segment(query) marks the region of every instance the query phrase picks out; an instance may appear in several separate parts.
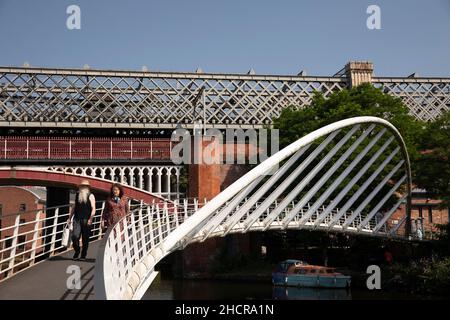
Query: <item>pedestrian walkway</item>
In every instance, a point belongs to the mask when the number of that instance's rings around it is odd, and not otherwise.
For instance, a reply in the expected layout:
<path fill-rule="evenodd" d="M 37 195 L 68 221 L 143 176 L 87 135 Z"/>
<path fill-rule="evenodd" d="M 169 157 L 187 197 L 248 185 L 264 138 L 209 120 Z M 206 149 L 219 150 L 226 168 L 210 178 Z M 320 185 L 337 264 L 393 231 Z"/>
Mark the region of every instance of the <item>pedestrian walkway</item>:
<path fill-rule="evenodd" d="M 55 256 L 21 272 L 0 284 L 0 300 L 34 300 L 38 299 L 47 300 L 85 300 L 94 299 L 94 277 L 95 259 L 100 241 L 96 241 L 90 243 L 87 261 L 76 261 L 72 260 L 73 250 L 68 251 L 60 255 Z M 80 289 L 67 289 L 67 279 L 74 273 L 66 273 L 67 269 L 70 265 L 76 265 L 80 267 L 81 271 L 81 284 Z"/>

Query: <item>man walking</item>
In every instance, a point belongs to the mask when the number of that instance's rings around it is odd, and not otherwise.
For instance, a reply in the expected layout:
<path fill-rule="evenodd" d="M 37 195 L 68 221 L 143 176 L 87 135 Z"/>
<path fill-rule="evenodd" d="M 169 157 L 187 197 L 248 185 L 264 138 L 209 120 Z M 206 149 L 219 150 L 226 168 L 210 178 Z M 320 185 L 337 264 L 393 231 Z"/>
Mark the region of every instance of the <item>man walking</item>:
<path fill-rule="evenodd" d="M 86 259 L 89 243 L 90 232 L 93 218 L 96 210 L 95 203 L 95 197 L 90 191 L 90 185 L 88 180 L 83 180 L 79 186 L 78 192 L 76 196 L 74 205 L 71 206 L 68 222 L 73 218 L 73 228 L 72 239 L 74 251 L 73 259 L 77 260 L 80 254 L 80 247 L 79 242 L 81 236 L 82 242 L 81 258 L 82 260 Z"/>

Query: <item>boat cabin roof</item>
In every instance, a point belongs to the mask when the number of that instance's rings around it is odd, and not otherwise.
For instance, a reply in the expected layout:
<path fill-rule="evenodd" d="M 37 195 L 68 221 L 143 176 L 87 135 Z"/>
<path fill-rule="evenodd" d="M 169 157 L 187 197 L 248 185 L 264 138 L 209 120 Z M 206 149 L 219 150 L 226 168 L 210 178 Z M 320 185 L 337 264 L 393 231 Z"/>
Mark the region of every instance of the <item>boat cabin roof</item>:
<path fill-rule="evenodd" d="M 335 268 L 331 267 L 312 265 L 294 265 L 289 267 L 286 271 L 287 273 L 306 274 L 329 274 L 327 275 L 334 274 L 340 274 L 335 271 Z"/>
<path fill-rule="evenodd" d="M 304 261 L 293 259 L 288 259 L 279 263 L 283 264 L 281 263 L 294 264 L 300 265 L 304 265 L 308 264 Z"/>
<path fill-rule="evenodd" d="M 281 262 L 282 263 L 297 263 L 301 262 L 299 263 L 304 263 L 303 261 L 294 259 L 288 259 Z"/>
<path fill-rule="evenodd" d="M 323 269 L 330 270 L 335 270 L 335 268 L 331 267 L 322 266 L 314 265 L 297 265 L 299 266 L 294 266 L 295 268 L 308 269 L 308 270 L 311 269 L 319 270 Z"/>

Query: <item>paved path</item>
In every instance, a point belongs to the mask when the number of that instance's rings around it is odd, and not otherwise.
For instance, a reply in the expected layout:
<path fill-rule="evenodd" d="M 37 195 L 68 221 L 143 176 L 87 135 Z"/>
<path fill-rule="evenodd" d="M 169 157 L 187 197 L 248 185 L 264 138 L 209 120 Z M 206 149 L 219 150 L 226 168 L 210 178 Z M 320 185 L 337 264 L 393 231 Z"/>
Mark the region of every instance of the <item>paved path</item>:
<path fill-rule="evenodd" d="M 100 241 L 90 242 L 88 254 L 88 259 L 85 261 L 72 261 L 73 250 L 53 257 L 15 275 L 0 284 L 0 300 L 16 299 L 25 300 L 83 300 L 94 299 L 94 277 L 95 259 Z M 71 274 L 66 273 L 67 267 L 71 265 L 76 265 L 80 267 L 81 271 L 81 289 L 68 289 L 66 283 L 67 279 Z"/>

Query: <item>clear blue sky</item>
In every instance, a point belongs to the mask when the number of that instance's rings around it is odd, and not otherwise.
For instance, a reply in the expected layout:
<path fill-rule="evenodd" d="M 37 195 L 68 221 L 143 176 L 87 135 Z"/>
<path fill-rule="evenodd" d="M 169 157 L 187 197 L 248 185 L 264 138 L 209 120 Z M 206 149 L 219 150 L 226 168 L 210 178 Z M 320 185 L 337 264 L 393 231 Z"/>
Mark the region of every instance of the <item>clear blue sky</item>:
<path fill-rule="evenodd" d="M 151 70 L 164 71 L 193 71 L 200 66 L 204 72 L 220 72 L 245 73 L 252 67 L 258 74 L 295 74 L 304 68 L 309 75 L 332 75 L 352 59 L 371 60 L 375 65 L 375 74 L 382 76 L 402 76 L 416 72 L 421 76 L 450 76 L 450 0 L 339 0 L 278 1 L 250 0 L 167 0 L 163 1 L 53 0 L 0 0 L 0 65 L 22 66 L 25 61 L 36 67 L 81 67 L 86 64 L 95 69 L 123 69 L 140 70 L 144 64 Z M 72 3 L 81 7 L 81 30 L 67 30 L 66 25 L 66 7 Z M 370 30 L 366 28 L 367 8 L 371 3 L 381 7 L 381 30 Z"/>

